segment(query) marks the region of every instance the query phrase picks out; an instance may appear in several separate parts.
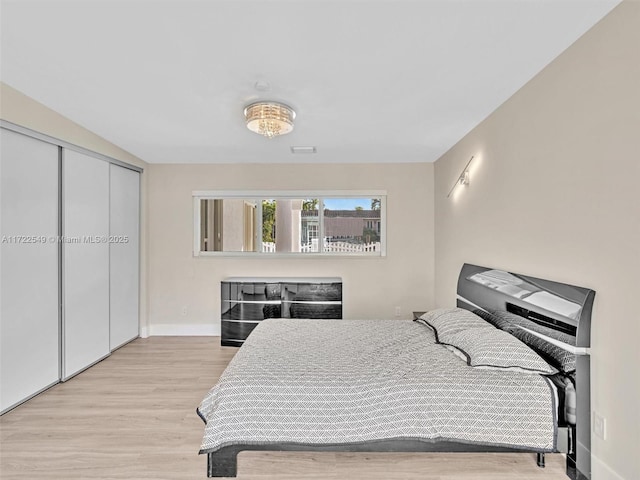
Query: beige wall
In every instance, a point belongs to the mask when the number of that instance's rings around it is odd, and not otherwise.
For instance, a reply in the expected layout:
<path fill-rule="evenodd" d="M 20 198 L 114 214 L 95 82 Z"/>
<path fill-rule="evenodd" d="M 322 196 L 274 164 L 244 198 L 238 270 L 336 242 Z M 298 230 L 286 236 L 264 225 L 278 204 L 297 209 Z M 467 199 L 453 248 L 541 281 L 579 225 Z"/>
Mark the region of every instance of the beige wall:
<path fill-rule="evenodd" d="M 229 276 L 338 276 L 344 278 L 344 318 L 394 318 L 394 306 L 402 306 L 402 318 L 410 318 L 411 310 L 431 308 L 433 303 L 433 164 L 259 165 L 151 165 L 147 168 L 149 184 L 149 317 L 151 334 L 220 332 L 220 281 Z M 326 190 L 366 189 L 387 191 L 388 233 L 387 257 L 375 258 L 265 259 L 230 257 L 193 257 L 193 220 L 192 191 L 197 190 L 234 190 L 295 190 L 299 189 Z M 185 306 L 188 315 L 182 315 Z"/>
<path fill-rule="evenodd" d="M 640 347 L 640 315 L 636 303 L 640 293 L 640 198 L 637 184 L 640 172 L 640 3 L 624 2 L 437 161 L 435 168 L 436 305 L 454 306 L 457 274 L 463 262 L 476 263 L 592 288 L 597 292 L 593 315 L 592 346 L 592 408 L 607 419 L 607 439 L 592 438 L 594 479 L 640 479 Z M 471 183 L 447 200 L 446 195 L 471 154 L 479 157 L 472 165 Z"/>
<path fill-rule="evenodd" d="M 142 160 L 38 102 L 0 81 L 0 118 L 18 125 L 72 144 L 145 169 L 147 164 Z M 141 266 L 141 291 L 140 316 L 142 329 L 146 329 L 146 226 L 146 176 L 144 172 L 141 176 Z"/>

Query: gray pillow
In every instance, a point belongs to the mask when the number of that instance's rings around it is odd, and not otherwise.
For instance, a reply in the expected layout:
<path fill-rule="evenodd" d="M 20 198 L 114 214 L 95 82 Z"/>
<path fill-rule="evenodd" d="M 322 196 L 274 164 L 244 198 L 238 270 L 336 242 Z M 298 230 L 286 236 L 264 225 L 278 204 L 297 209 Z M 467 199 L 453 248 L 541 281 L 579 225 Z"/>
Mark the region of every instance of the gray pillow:
<path fill-rule="evenodd" d="M 521 328 L 523 327 L 570 345 L 575 345 L 575 337 L 570 335 L 538 324 L 530 320 L 515 314 L 505 311 L 497 310 L 493 310 L 488 313 L 483 313 L 482 317 L 497 327 L 508 332 L 526 344 L 546 359 L 553 365 L 565 373 L 575 371 L 576 367 L 576 358 L 574 354 L 543 339 Z"/>
<path fill-rule="evenodd" d="M 513 324 L 510 320 L 510 318 L 506 318 L 501 315 L 503 313 L 507 314 L 509 312 L 497 311 L 492 311 L 488 312 L 478 309 L 477 309 L 472 312 L 479 316 L 496 327 L 502 330 L 509 331 L 514 328 Z"/>
<path fill-rule="evenodd" d="M 522 341 L 548 360 L 552 364 L 565 373 L 569 373 L 576 370 L 576 355 L 562 348 L 552 344 L 545 340 L 531 333 L 519 328 L 515 328 L 511 334 Z"/>

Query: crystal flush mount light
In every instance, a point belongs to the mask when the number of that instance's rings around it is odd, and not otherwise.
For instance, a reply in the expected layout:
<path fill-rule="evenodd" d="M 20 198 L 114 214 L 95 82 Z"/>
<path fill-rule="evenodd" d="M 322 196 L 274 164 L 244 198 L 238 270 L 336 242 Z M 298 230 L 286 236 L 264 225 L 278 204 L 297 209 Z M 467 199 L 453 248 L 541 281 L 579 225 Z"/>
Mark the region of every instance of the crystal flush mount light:
<path fill-rule="evenodd" d="M 248 105 L 244 110 L 247 128 L 252 131 L 268 138 L 272 138 L 279 135 L 290 133 L 294 127 L 293 121 L 296 115 L 292 108 L 286 105 L 277 102 L 263 101 Z"/>

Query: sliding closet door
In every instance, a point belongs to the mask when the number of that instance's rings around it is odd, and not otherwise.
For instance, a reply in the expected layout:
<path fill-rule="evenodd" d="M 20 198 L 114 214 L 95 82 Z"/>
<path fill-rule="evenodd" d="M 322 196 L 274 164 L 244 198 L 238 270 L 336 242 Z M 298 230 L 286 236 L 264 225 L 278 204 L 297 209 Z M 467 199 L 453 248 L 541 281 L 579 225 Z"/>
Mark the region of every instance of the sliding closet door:
<path fill-rule="evenodd" d="M 64 299 L 63 316 L 63 380 L 68 378 L 108 355 L 110 351 L 109 334 L 109 163 L 65 148 L 63 155 L 63 230 L 65 238 L 63 253 L 63 295 Z"/>
<path fill-rule="evenodd" d="M 58 147 L 2 128 L 0 132 L 1 147 L 0 167 L 0 310 L 0 410 L 4 411 L 59 381 L 59 299 L 58 246 L 56 239 L 58 232 Z"/>
<path fill-rule="evenodd" d="M 140 192 L 139 188 L 140 176 L 138 172 L 112 164 L 110 168 L 110 232 L 111 236 L 110 255 L 110 345 L 112 350 L 137 337 L 139 333 L 139 206 Z"/>

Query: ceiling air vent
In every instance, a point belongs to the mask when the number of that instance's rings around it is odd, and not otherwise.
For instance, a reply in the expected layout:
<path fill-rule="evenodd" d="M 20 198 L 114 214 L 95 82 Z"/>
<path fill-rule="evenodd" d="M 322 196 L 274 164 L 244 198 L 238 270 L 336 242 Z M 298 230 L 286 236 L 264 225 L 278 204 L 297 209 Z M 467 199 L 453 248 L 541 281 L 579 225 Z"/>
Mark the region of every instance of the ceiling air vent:
<path fill-rule="evenodd" d="M 317 150 L 315 146 L 291 146 L 290 149 L 292 154 L 313 154 L 317 153 Z"/>

